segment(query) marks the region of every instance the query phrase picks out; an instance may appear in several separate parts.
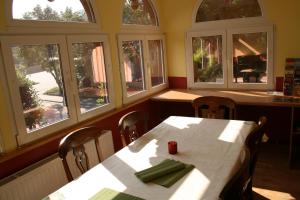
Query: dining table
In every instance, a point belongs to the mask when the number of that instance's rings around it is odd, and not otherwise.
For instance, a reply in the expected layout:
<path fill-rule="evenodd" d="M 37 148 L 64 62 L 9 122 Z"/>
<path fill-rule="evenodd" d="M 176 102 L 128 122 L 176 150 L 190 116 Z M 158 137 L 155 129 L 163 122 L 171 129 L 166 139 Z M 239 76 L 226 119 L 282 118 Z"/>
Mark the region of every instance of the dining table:
<path fill-rule="evenodd" d="M 254 121 L 216 119 L 176 116 L 170 116 L 155 127 L 131 143 L 102 162 L 92 168 L 78 178 L 70 182 L 46 197 L 49 200 L 59 200 L 90 199 L 104 188 L 138 197 L 142 199 L 153 200 L 196 200 L 201 199 L 210 200 L 214 200 L 218 199 L 220 193 L 226 184 L 238 169 L 241 164 L 241 155 L 245 146 L 245 141 L 247 137 L 257 125 Z M 135 175 L 135 173 L 156 165 L 167 159 L 170 159 L 193 165 L 193 169 L 174 184 L 168 188 L 162 186 L 152 182 L 144 183 Z M 177 142 L 177 153 L 170 155 L 168 145 L 171 140 Z"/>

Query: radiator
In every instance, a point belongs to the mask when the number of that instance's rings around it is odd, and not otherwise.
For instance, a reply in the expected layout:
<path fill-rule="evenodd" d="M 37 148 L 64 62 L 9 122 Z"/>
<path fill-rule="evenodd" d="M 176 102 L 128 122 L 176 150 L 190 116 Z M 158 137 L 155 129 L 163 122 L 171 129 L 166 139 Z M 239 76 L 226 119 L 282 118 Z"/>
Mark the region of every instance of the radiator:
<path fill-rule="evenodd" d="M 57 154 L 51 156 L 20 171 L 0 181 L 0 200 L 39 200 L 47 196 L 48 194 L 53 192 L 67 183 L 66 175 L 61 161 Z M 108 157 L 114 153 L 113 146 L 112 135 L 111 131 L 106 131 L 99 139 L 101 155 L 100 154 L 102 161 Z M 98 161 L 94 143 L 92 141 L 85 144 L 85 147 L 88 155 L 90 164 L 91 167 L 99 163 Z M 71 172 L 74 177 L 78 177 L 80 173 L 75 164 L 74 158 L 71 156 L 72 152 L 70 152 L 67 157 Z"/>

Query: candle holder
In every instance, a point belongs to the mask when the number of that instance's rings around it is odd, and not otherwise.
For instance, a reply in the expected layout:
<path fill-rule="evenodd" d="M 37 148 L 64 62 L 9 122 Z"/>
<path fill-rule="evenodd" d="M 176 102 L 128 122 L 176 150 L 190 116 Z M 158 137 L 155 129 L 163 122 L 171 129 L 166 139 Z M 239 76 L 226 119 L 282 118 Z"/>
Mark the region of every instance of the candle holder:
<path fill-rule="evenodd" d="M 169 154 L 176 154 L 177 152 L 177 142 L 175 141 L 169 141 L 168 144 L 168 150 Z"/>

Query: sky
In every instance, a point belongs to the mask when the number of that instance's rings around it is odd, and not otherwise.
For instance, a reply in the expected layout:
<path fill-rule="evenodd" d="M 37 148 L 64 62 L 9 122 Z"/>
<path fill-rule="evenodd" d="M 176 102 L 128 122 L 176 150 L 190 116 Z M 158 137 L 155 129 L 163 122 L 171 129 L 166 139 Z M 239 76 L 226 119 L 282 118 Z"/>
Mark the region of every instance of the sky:
<path fill-rule="evenodd" d="M 82 3 L 81 5 L 80 0 L 55 0 L 52 2 L 47 1 L 49 0 L 14 0 L 13 7 L 13 18 L 18 19 L 22 18 L 23 14 L 26 12 L 32 11 L 35 6 L 39 4 L 42 8 L 44 8 L 48 5 L 57 12 L 64 11 L 67 6 L 72 8 L 73 11 L 83 10 Z"/>

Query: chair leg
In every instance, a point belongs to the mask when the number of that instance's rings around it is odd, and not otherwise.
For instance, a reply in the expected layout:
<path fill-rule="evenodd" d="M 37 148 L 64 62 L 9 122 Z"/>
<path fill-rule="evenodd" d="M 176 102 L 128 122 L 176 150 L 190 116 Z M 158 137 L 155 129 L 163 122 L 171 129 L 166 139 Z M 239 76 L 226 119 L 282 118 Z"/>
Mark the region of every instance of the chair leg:
<path fill-rule="evenodd" d="M 248 191 L 246 191 L 247 195 L 247 199 L 249 200 L 253 200 L 253 196 L 252 185 L 252 177 L 250 181 L 251 182 L 249 182 L 246 190 Z"/>

